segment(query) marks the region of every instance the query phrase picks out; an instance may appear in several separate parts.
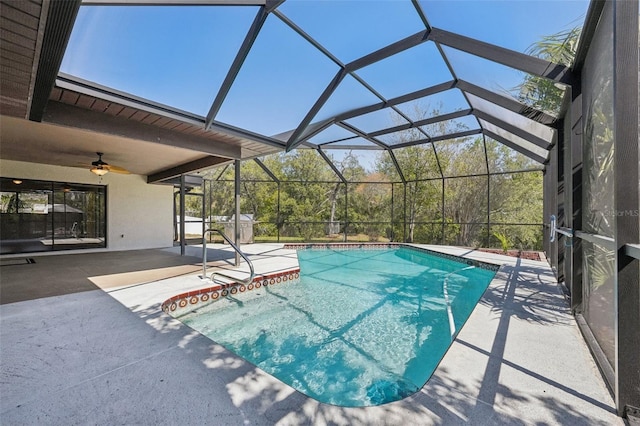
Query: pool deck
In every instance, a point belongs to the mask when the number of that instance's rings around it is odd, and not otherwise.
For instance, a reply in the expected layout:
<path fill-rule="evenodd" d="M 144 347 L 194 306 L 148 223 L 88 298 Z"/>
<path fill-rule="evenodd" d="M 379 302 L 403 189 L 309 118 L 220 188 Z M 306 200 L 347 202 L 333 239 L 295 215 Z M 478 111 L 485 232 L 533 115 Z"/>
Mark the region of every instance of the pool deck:
<path fill-rule="evenodd" d="M 616 416 L 612 399 L 547 264 L 460 248 L 420 245 L 425 248 L 503 265 L 435 372 L 423 388 L 410 398 L 376 407 L 348 408 L 322 404 L 300 393 L 162 312 L 161 303 L 175 294 L 208 286 L 200 277 L 202 248 L 188 247 L 187 257 L 177 256 L 175 249 L 61 255 L 36 257 L 36 264 L 3 258 L 0 281 L 0 425 L 107 424 L 328 425 L 623 425 L 624 421 Z M 283 244 L 256 244 L 243 246 L 261 275 L 297 266 L 296 251 L 283 249 Z M 233 271 L 232 252 L 228 246 L 209 245 L 210 271 L 217 267 Z M 236 273 L 246 277 L 244 263 Z"/>

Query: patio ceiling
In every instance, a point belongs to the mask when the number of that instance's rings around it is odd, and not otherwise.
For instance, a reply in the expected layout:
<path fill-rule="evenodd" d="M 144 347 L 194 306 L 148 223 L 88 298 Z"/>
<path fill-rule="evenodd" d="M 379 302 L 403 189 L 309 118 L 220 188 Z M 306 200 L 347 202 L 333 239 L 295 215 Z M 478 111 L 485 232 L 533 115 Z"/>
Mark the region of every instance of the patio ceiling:
<path fill-rule="evenodd" d="M 555 140 L 559 110 L 543 111 L 524 103 L 512 89 L 526 77 L 541 77 L 554 83 L 559 95 L 575 81 L 570 68 L 521 53 L 540 36 L 583 24 L 588 2 L 580 0 L 568 2 L 573 16 L 539 18 L 541 10 L 560 6 L 555 2 L 521 2 L 345 1 L 323 2 L 218 0 L 39 2 L 2 1 L 1 115 L 24 119 L 10 122 L 9 131 L 3 130 L 2 158 L 20 160 L 27 155 L 32 162 L 74 165 L 70 156 L 99 150 L 112 155 L 133 172 L 149 176 L 170 169 L 184 173 L 233 159 L 246 159 L 295 148 L 392 150 L 436 141 L 485 135 L 543 165 Z M 54 136 L 46 143 L 32 135 L 45 133 L 38 125 L 63 126 L 66 142 Z M 157 150 L 144 162 L 141 154 Z"/>

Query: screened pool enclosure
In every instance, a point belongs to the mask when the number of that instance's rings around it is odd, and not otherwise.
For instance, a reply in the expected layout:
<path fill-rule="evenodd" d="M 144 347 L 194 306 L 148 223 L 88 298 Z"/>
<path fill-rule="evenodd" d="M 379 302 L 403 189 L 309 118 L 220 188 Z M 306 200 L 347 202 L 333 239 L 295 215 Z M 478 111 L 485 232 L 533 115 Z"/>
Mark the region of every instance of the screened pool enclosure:
<path fill-rule="evenodd" d="M 251 215 L 253 242 L 371 242 L 400 241 L 520 250 L 542 250 L 542 172 L 541 168 L 500 148 L 497 142 L 480 137 L 466 141 L 443 141 L 442 159 L 445 154 L 457 161 L 449 169 L 464 168 L 470 175 L 438 177 L 436 158 L 431 147 L 418 146 L 410 148 L 411 158 L 405 154 L 398 155 L 398 162 L 411 170 L 411 180 L 401 181 L 386 150 L 375 154 L 377 171 L 368 171 L 360 163 L 357 151 L 349 152 L 339 162 L 334 151 L 300 149 L 287 155 L 276 155 L 241 163 L 240 210 L 243 215 Z M 208 171 L 199 187 L 193 188 L 185 194 L 186 217 L 185 241 L 201 242 L 203 227 L 223 227 L 235 213 L 234 196 L 234 166 Z M 418 165 L 429 154 L 436 170 L 430 169 L 430 164 Z M 492 173 L 487 173 L 486 150 L 490 153 Z M 176 190 L 176 216 L 179 217 L 180 197 Z M 176 222 L 175 239 L 180 240 L 179 222 Z M 519 169 L 524 161 L 531 169 Z"/>
<path fill-rule="evenodd" d="M 240 215 L 247 215 L 255 241 L 390 241 L 544 251 L 559 280 L 584 335 L 611 390 L 620 416 L 640 416 L 640 183 L 639 179 L 638 0 L 474 1 L 120 0 L 50 1 L 40 62 L 22 63 L 23 49 L 4 42 L 22 16 L 3 4 L 3 51 L 19 68 L 37 71 L 29 99 L 3 107 L 3 115 L 106 133 L 198 153 L 144 174 L 147 183 L 171 185 L 174 189 L 175 238 L 183 247 L 210 225 L 231 226 L 239 238 Z M 3 103 L 23 82 L 3 68 Z M 152 148 L 143 154 L 151 160 L 156 153 Z"/>

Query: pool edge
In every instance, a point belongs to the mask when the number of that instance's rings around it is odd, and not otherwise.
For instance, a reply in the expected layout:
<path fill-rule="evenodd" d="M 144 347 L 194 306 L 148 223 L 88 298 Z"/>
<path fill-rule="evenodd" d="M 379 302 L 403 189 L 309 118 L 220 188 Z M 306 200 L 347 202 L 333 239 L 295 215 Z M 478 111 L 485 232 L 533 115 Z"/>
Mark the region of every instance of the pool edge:
<path fill-rule="evenodd" d="M 343 250 L 356 249 L 370 249 L 397 248 L 401 247 L 429 254 L 435 256 L 488 270 L 497 272 L 501 265 L 496 264 L 483 261 L 437 251 L 414 245 L 407 243 L 395 243 L 390 243 L 290 243 L 284 244 L 283 249 L 302 250 L 311 250 L 316 249 L 320 250 L 333 249 Z"/>
<path fill-rule="evenodd" d="M 292 281 L 299 278 L 300 270 L 299 266 L 282 271 L 258 275 L 250 283 L 246 284 L 237 281 L 226 283 L 219 283 L 211 286 L 189 291 L 173 296 L 166 300 L 161 305 L 162 311 L 171 316 L 177 318 L 187 313 L 216 301 L 221 297 L 258 289 L 264 286 L 274 285 L 283 282 Z"/>

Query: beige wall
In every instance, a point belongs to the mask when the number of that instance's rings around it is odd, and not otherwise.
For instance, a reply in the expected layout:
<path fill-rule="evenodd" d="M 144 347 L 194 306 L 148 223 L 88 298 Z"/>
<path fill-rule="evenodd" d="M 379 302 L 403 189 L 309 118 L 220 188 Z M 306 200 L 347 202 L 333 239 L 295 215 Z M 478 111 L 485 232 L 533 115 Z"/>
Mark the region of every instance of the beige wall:
<path fill-rule="evenodd" d="M 172 198 L 173 190 L 171 186 L 146 184 L 146 176 L 134 175 L 124 175 L 109 173 L 101 178 L 84 169 L 4 160 L 0 159 L 0 176 L 5 177 L 100 185 L 107 185 L 107 250 L 121 250 L 170 247 L 173 245 L 173 203 Z"/>

